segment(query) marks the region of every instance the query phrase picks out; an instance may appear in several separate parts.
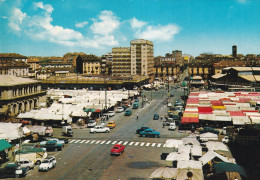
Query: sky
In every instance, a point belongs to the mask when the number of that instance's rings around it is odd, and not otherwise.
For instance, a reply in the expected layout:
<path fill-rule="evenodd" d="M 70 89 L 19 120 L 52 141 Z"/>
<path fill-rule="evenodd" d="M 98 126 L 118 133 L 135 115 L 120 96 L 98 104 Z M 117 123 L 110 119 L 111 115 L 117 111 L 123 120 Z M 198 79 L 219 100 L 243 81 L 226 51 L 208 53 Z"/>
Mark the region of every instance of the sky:
<path fill-rule="evenodd" d="M 18 53 L 27 56 L 62 56 L 68 52 L 83 52 L 89 54 L 94 54 L 100 56 L 112 51 L 112 47 L 130 47 L 130 41 L 136 39 L 145 39 L 154 42 L 154 56 L 162 56 L 175 50 L 182 50 L 183 54 L 188 54 L 196 56 L 202 53 L 208 53 L 228 55 L 232 53 L 232 46 L 237 44 L 238 54 L 260 54 L 260 0 L 39 0 L 0 0 L 0 53 Z"/>

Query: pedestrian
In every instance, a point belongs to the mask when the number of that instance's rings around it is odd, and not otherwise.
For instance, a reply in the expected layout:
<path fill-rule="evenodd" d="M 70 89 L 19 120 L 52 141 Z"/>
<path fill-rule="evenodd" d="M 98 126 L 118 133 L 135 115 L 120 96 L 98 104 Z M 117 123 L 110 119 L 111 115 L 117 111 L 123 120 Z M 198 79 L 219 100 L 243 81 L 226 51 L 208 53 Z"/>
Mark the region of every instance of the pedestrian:
<path fill-rule="evenodd" d="M 163 118 L 161 115 L 161 118 L 160 116 L 162 122 Z"/>
<path fill-rule="evenodd" d="M 137 113 L 137 117 L 136 117 L 138 120 L 138 111 Z"/>
<path fill-rule="evenodd" d="M 163 129 L 165 126 L 165 122 L 163 122 Z"/>

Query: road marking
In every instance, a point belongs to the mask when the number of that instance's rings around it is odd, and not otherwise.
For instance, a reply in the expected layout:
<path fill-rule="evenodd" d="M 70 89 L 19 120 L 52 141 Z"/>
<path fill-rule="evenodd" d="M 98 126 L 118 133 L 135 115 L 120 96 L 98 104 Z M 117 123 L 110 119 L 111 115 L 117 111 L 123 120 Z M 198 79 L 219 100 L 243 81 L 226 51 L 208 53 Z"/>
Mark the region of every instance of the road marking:
<path fill-rule="evenodd" d="M 152 146 L 153 147 L 157 144 L 155 143 L 153 143 Z"/>
<path fill-rule="evenodd" d="M 87 144 L 91 141 L 89 140 L 85 142 Z"/>
<path fill-rule="evenodd" d="M 99 144 L 103 144 L 107 141 L 103 141 Z"/>
<path fill-rule="evenodd" d="M 79 142 L 79 143 L 83 143 L 87 140 L 81 140 L 83 141 Z"/>
<path fill-rule="evenodd" d="M 158 143 L 157 147 L 160 147 L 161 145 L 161 143 Z"/>
<path fill-rule="evenodd" d="M 115 141 L 111 144 L 115 144 L 117 141 Z"/>
<path fill-rule="evenodd" d="M 123 141 L 119 141 L 121 142 L 118 142 L 118 144 L 122 144 Z"/>
<path fill-rule="evenodd" d="M 127 140 L 123 145 L 125 145 L 129 142 Z"/>
<path fill-rule="evenodd" d="M 149 146 L 150 144 L 151 143 L 147 143 L 146 146 Z"/>
<path fill-rule="evenodd" d="M 145 143 L 143 141 L 140 145 L 140 146 L 144 146 Z"/>
<path fill-rule="evenodd" d="M 140 143 L 138 142 L 136 142 L 135 145 L 136 146 Z"/>
<path fill-rule="evenodd" d="M 89 144 L 93 144 L 96 140 L 94 140 Z"/>
<path fill-rule="evenodd" d="M 102 141 L 98 141 L 94 144 L 98 144 Z"/>
<path fill-rule="evenodd" d="M 163 147 L 166 147 L 166 144 L 164 144 Z"/>
<path fill-rule="evenodd" d="M 82 140 L 78 140 L 73 143 L 77 143 L 81 141 Z"/>
<path fill-rule="evenodd" d="M 109 141 L 105 144 L 109 144 L 111 141 Z"/>
<path fill-rule="evenodd" d="M 68 143 L 72 143 L 77 140 L 72 140 Z"/>
<path fill-rule="evenodd" d="M 130 142 L 130 144 L 129 145 L 135 144 L 133 143 L 135 142 Z"/>

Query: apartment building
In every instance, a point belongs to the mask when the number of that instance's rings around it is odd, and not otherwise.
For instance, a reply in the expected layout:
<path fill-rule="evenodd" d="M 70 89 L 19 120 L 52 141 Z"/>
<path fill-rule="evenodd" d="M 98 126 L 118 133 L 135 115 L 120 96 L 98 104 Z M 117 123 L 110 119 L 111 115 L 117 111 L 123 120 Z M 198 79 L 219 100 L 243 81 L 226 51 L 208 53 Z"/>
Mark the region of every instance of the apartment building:
<path fill-rule="evenodd" d="M 150 41 L 142 39 L 138 39 L 136 40 L 132 40 L 131 43 L 131 75 L 137 75 L 144 76 L 148 76 L 153 74 L 154 60 L 154 56 L 153 43 Z"/>
<path fill-rule="evenodd" d="M 130 48 L 128 47 L 114 47 L 116 48 L 112 48 L 112 72 L 113 76 L 121 76 L 119 75 L 125 76 L 129 76 L 131 73 L 131 61 Z"/>
<path fill-rule="evenodd" d="M 174 50 L 173 52 L 172 50 L 172 58 L 173 58 L 177 61 L 175 62 L 181 66 L 183 65 L 182 51 L 178 50 Z"/>
<path fill-rule="evenodd" d="M 108 75 L 112 75 L 112 59 L 113 55 L 112 57 L 112 52 L 102 55 L 101 60 L 101 73 L 104 74 Z"/>

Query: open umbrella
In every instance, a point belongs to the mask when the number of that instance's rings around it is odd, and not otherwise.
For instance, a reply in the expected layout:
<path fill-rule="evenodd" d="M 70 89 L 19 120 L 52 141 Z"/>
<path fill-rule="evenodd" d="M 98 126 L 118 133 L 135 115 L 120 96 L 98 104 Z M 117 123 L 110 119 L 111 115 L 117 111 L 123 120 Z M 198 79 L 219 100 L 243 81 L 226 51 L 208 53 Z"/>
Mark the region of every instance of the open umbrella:
<path fill-rule="evenodd" d="M 168 179 L 172 179 L 176 177 L 177 175 L 178 168 L 177 170 L 177 168 L 161 167 L 157 169 L 150 175 L 150 178 L 159 178 Z"/>
<path fill-rule="evenodd" d="M 242 166 L 232 163 L 222 162 L 220 163 L 214 164 L 215 173 L 218 174 L 226 173 L 227 172 L 237 172 L 245 177 L 246 177 L 246 175 L 245 171 Z"/>

